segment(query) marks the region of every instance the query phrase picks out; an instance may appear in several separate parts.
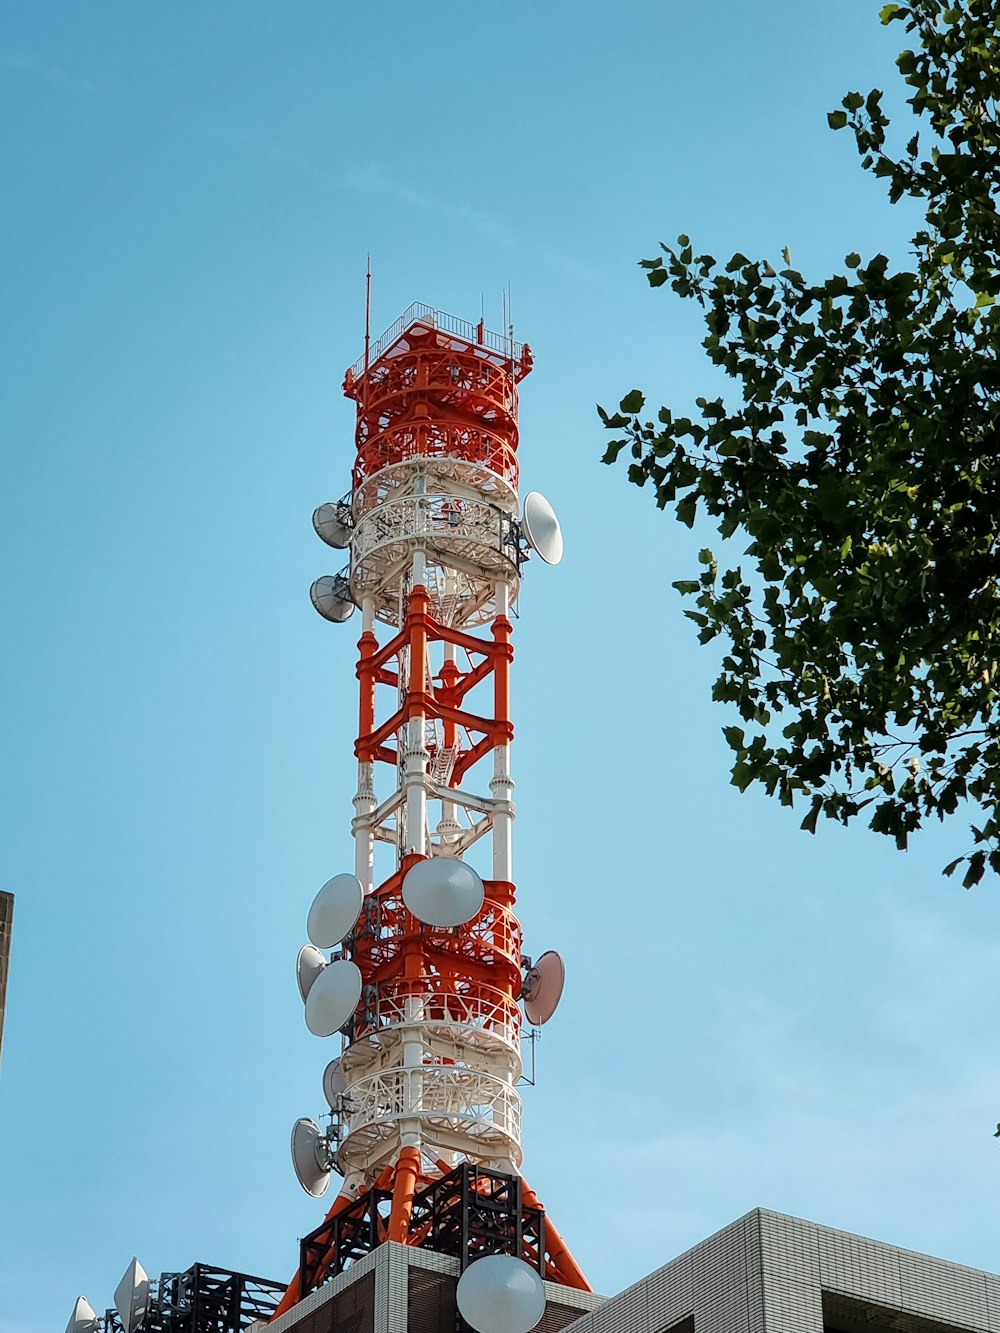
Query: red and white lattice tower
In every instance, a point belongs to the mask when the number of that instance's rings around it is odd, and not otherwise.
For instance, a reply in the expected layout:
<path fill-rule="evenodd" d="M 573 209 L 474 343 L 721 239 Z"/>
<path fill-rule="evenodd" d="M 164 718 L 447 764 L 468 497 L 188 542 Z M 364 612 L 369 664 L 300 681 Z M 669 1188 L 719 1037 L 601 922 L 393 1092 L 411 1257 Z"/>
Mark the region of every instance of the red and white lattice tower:
<path fill-rule="evenodd" d="M 344 1183 L 322 1226 L 303 1242 L 300 1269 L 279 1309 L 285 1309 L 382 1239 L 440 1249 L 449 1244 L 441 1219 L 455 1213 L 459 1179 L 473 1196 L 489 1199 L 498 1225 L 481 1233 L 481 1254 L 506 1250 L 550 1280 L 589 1291 L 585 1279 L 521 1175 L 521 1008 L 540 976 L 523 956 L 512 863 L 511 614 L 529 544 L 551 562 L 562 552 L 557 523 L 541 496 L 522 518 L 518 494 L 518 383 L 532 368 L 530 348 L 422 305 L 411 306 L 347 373 L 343 391 L 357 404 L 356 455 L 350 494 L 315 514 L 316 531 L 331 545 L 351 549 L 346 569 L 313 585 L 313 603 L 327 619 L 342 620 L 361 609 L 354 876 L 341 875 L 322 889 L 309 918 L 312 943 L 300 954 L 299 975 L 311 1030 L 341 1034 L 342 1050 L 323 1078 L 333 1114 L 330 1130 L 298 1121 L 292 1147 L 300 1180 L 311 1193 L 321 1193 L 333 1168 Z M 332 962 L 317 950 L 336 942 L 314 925 L 325 913 L 341 920 Z M 491 876 L 480 879 L 464 857 L 478 843 L 477 861 Z M 476 1257 L 476 1238 L 466 1228 L 462 1263 Z"/>

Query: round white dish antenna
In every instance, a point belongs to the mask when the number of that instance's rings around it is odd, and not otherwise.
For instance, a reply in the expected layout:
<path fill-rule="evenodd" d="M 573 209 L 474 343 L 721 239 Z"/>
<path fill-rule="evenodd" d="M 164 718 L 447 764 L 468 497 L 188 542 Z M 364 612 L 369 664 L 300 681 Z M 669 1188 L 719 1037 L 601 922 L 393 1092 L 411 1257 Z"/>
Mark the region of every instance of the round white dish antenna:
<path fill-rule="evenodd" d="M 81 1296 L 77 1300 L 72 1314 L 66 1328 L 66 1333 L 97 1333 L 100 1328 L 100 1322 L 95 1312 L 85 1298 Z"/>
<path fill-rule="evenodd" d="M 425 924 L 442 928 L 462 925 L 476 916 L 482 908 L 485 896 L 484 884 L 476 871 L 462 861 L 451 857 L 435 856 L 417 863 L 405 875 L 402 885 L 402 895 L 404 903 L 413 916 Z"/>
<path fill-rule="evenodd" d="M 349 960 L 338 960 L 326 966 L 316 978 L 309 990 L 305 1004 L 305 1021 L 310 1032 L 319 1037 L 328 1037 L 341 1029 L 351 1017 L 360 999 L 362 987 L 362 976 L 360 970 L 354 962 Z"/>
<path fill-rule="evenodd" d="M 347 1089 L 347 1081 L 342 1071 L 340 1057 L 332 1060 L 325 1070 L 322 1079 L 324 1095 L 332 1112 L 337 1110 L 340 1098 Z"/>
<path fill-rule="evenodd" d="M 309 910 L 307 921 L 307 933 L 312 944 L 321 948 L 332 948 L 341 942 L 355 925 L 361 913 L 364 895 L 361 883 L 354 874 L 344 873 L 329 879 L 318 892 Z"/>
<path fill-rule="evenodd" d="M 349 619 L 355 608 L 355 604 L 351 598 L 348 580 L 343 574 L 322 576 L 311 585 L 310 594 L 313 606 L 321 616 L 334 623 L 342 623 Z"/>
<path fill-rule="evenodd" d="M 543 1315 L 546 1301 L 543 1283 L 538 1273 L 521 1259 L 508 1255 L 491 1255 L 478 1260 L 470 1265 L 461 1276 L 456 1293 L 458 1308 L 464 1320 L 478 1333 L 526 1333 L 535 1328 Z"/>
<path fill-rule="evenodd" d="M 555 1012 L 562 994 L 565 978 L 565 966 L 562 958 L 557 951 L 546 951 L 527 972 L 523 980 L 521 996 L 524 1006 L 525 1014 L 532 1026 L 539 1026 L 547 1022 Z"/>
<path fill-rule="evenodd" d="M 328 964 L 325 957 L 318 948 L 310 944 L 302 947 L 298 953 L 296 965 L 296 975 L 300 995 L 304 1004 L 315 980 Z"/>
<path fill-rule="evenodd" d="M 304 1191 L 313 1197 L 321 1197 L 328 1188 L 332 1164 L 329 1146 L 318 1125 L 309 1118 L 301 1118 L 294 1123 L 291 1138 L 291 1152 L 294 1169 L 298 1180 Z"/>
<path fill-rule="evenodd" d="M 149 1280 L 138 1259 L 134 1257 L 114 1292 L 114 1304 L 122 1320 L 125 1333 L 134 1333 L 145 1317 L 149 1303 Z"/>
<path fill-rule="evenodd" d="M 312 519 L 314 528 L 320 538 L 328 545 L 336 549 L 343 549 L 349 547 L 353 527 L 350 508 L 344 501 L 333 503 L 324 503 L 314 511 Z"/>
<path fill-rule="evenodd" d="M 564 548 L 563 538 L 560 524 L 551 505 L 541 493 L 532 491 L 525 496 L 522 514 L 522 527 L 528 543 L 545 562 L 554 565 L 559 563 L 562 557 Z"/>

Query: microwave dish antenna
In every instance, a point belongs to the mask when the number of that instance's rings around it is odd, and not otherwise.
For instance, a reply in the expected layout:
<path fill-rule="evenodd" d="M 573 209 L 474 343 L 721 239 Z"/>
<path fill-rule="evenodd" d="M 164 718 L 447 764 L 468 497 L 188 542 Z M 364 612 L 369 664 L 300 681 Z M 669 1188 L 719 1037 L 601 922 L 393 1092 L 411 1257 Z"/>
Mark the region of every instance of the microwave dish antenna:
<path fill-rule="evenodd" d="M 339 501 L 321 504 L 313 513 L 313 526 L 318 536 L 329 546 L 335 549 L 346 549 L 350 544 L 353 527 L 353 521 L 349 496 Z"/>
<path fill-rule="evenodd" d="M 561 561 L 564 549 L 562 530 L 552 506 L 541 493 L 532 491 L 525 496 L 522 513 L 522 528 L 526 539 L 531 547 L 546 564 L 555 565 Z"/>
<path fill-rule="evenodd" d="M 305 1192 L 313 1197 L 321 1197 L 328 1188 L 332 1166 L 332 1157 L 328 1143 L 319 1126 L 309 1118 L 300 1118 L 294 1124 L 291 1137 L 291 1153 L 294 1170 L 299 1183 Z"/>
<path fill-rule="evenodd" d="M 312 986 L 316 979 L 327 965 L 327 960 L 320 950 L 313 945 L 307 944 L 301 948 L 298 954 L 296 964 L 296 975 L 298 987 L 303 1003 L 305 1003 Z"/>
<path fill-rule="evenodd" d="M 342 623 L 348 621 L 355 609 L 355 604 L 351 597 L 348 577 L 343 573 L 335 575 L 325 575 L 315 580 L 310 589 L 310 598 L 315 609 L 324 618 L 334 623 Z"/>
<path fill-rule="evenodd" d="M 308 992 L 305 1003 L 305 1021 L 310 1032 L 319 1037 L 328 1037 L 343 1028 L 357 1007 L 362 992 L 362 974 L 354 962 L 347 960 L 338 960 L 324 967 L 314 981 Z"/>
<path fill-rule="evenodd" d="M 324 884 L 317 894 L 309 910 L 307 921 L 307 933 L 312 944 L 320 948 L 332 948 L 339 944 L 352 929 L 360 917 L 364 898 L 364 892 L 360 881 L 354 874 L 344 873 L 333 877 Z"/>
<path fill-rule="evenodd" d="M 463 1319 L 478 1333 L 528 1333 L 537 1326 L 544 1312 L 546 1300 L 543 1283 L 538 1273 L 524 1261 L 511 1255 L 498 1254 L 484 1257 L 471 1264 L 461 1276 L 456 1290 L 457 1305 Z"/>
<path fill-rule="evenodd" d="M 555 951 L 544 952 L 525 974 L 521 993 L 525 1014 L 532 1026 L 541 1026 L 552 1017 L 560 1001 L 565 981 L 565 966 L 561 955 Z"/>
<path fill-rule="evenodd" d="M 407 872 L 402 882 L 402 895 L 405 906 L 411 914 L 426 925 L 441 928 L 451 928 L 463 925 L 479 915 L 485 899 L 485 888 L 480 875 L 463 861 L 448 856 L 435 856 L 420 861 Z"/>
<path fill-rule="evenodd" d="M 93 1309 L 85 1298 L 81 1296 L 77 1299 L 73 1312 L 67 1325 L 65 1333 L 98 1333 L 101 1327 L 101 1323 Z"/>
<path fill-rule="evenodd" d="M 338 1056 L 325 1069 L 322 1080 L 324 1096 L 332 1112 L 338 1109 L 339 1101 L 347 1087 L 347 1081 L 342 1071 L 341 1060 Z"/>
<path fill-rule="evenodd" d="M 121 1318 L 125 1333 L 135 1333 L 145 1318 L 149 1305 L 150 1283 L 147 1275 L 135 1256 L 126 1270 L 114 1293 L 114 1305 Z"/>

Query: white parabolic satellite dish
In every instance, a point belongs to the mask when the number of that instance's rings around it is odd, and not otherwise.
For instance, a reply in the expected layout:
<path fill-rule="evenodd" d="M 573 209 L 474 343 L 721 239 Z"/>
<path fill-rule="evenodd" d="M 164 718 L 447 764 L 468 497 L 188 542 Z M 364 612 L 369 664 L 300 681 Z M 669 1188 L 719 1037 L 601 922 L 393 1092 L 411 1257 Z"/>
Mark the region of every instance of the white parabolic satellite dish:
<path fill-rule="evenodd" d="M 551 1018 L 561 998 L 565 979 L 565 966 L 561 957 L 556 951 L 546 951 L 535 963 L 525 976 L 522 988 L 522 998 L 526 1017 L 533 1026 L 540 1026 Z"/>
<path fill-rule="evenodd" d="M 316 532 L 326 544 L 336 549 L 344 549 L 350 545 L 351 529 L 349 521 L 349 510 L 337 503 L 324 503 L 315 510 L 312 521 Z"/>
<path fill-rule="evenodd" d="M 524 499 L 522 515 L 522 527 L 529 544 L 545 562 L 554 565 L 559 563 L 562 557 L 564 548 L 561 527 L 552 507 L 545 497 L 538 492 L 529 492 Z"/>
<path fill-rule="evenodd" d="M 314 607 L 321 616 L 334 623 L 341 623 L 349 619 L 356 606 L 351 598 L 347 579 L 342 575 L 326 575 L 315 580 L 310 589 L 310 596 Z"/>
<path fill-rule="evenodd" d="M 347 1089 L 347 1081 L 341 1069 L 341 1061 L 339 1057 L 331 1061 L 325 1070 L 322 1079 L 324 1095 L 332 1112 L 337 1110 L 339 1099 Z"/>
<path fill-rule="evenodd" d="M 331 1163 L 328 1145 L 318 1125 L 309 1118 L 301 1118 L 294 1123 L 291 1139 L 291 1153 L 296 1176 L 303 1189 L 313 1197 L 321 1197 L 326 1191 L 329 1184 Z"/>
<path fill-rule="evenodd" d="M 125 1333 L 134 1333 L 145 1317 L 148 1308 L 149 1296 L 149 1280 L 138 1259 L 134 1257 L 114 1292 L 114 1304 L 122 1320 Z"/>
<path fill-rule="evenodd" d="M 66 1333 L 97 1333 L 100 1326 L 97 1315 L 85 1298 L 80 1296 L 74 1307 L 73 1313 L 66 1327 Z"/>
<path fill-rule="evenodd" d="M 362 987 L 362 974 L 354 962 L 347 960 L 338 960 L 326 966 L 312 984 L 305 1001 L 305 1021 L 310 1032 L 319 1037 L 331 1036 L 345 1025 L 353 1013 L 360 999 Z"/>
<path fill-rule="evenodd" d="M 296 970 L 297 982 L 301 998 L 305 1004 L 311 988 L 316 979 L 328 964 L 326 959 L 322 952 L 311 943 L 302 947 L 297 955 Z"/>
<path fill-rule="evenodd" d="M 484 884 L 476 871 L 462 861 L 452 857 L 436 856 L 419 862 L 408 871 L 403 880 L 402 895 L 405 906 L 419 920 L 428 925 L 441 928 L 456 927 L 469 921 L 477 915 L 482 908 L 485 896 Z"/>
<path fill-rule="evenodd" d="M 321 948 L 332 948 L 339 944 L 355 925 L 360 915 L 364 898 L 363 888 L 359 880 L 352 874 L 345 873 L 336 876 L 326 882 L 317 894 L 310 908 L 307 921 L 307 933 L 312 944 Z"/>
<path fill-rule="evenodd" d="M 510 1255 L 493 1255 L 477 1260 L 466 1269 L 459 1281 L 456 1294 L 459 1311 L 466 1322 L 479 1333 L 529 1333 L 538 1323 L 544 1312 L 546 1298 L 543 1285 L 538 1273 L 522 1260 Z"/>

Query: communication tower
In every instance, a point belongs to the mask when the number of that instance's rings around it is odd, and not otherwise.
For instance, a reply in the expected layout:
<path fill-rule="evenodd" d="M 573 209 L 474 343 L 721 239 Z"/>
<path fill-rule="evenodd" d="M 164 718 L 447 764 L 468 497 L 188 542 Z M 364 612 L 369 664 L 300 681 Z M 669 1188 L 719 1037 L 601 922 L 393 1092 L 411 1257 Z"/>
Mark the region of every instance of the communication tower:
<path fill-rule="evenodd" d="M 522 1008 L 532 1026 L 548 1021 L 561 995 L 564 965 L 556 952 L 526 959 L 515 907 L 510 692 L 512 615 L 524 563 L 533 552 L 552 565 L 562 557 L 562 533 L 548 501 L 534 492 L 519 504 L 518 385 L 533 367 L 529 346 L 416 303 L 385 332 L 346 373 L 343 392 L 357 405 L 356 456 L 349 493 L 315 511 L 314 527 L 326 544 L 350 552 L 344 569 L 313 584 L 312 603 L 327 620 L 344 622 L 360 609 L 357 787 L 354 803 L 355 870 L 327 881 L 312 904 L 297 970 L 307 1026 L 317 1037 L 340 1037 L 340 1050 L 323 1075 L 330 1127 L 301 1118 L 292 1131 L 292 1156 L 300 1184 L 312 1195 L 324 1194 L 334 1169 L 344 1180 L 323 1224 L 302 1242 L 299 1268 L 277 1310 L 280 1315 L 335 1273 L 386 1240 L 457 1255 L 465 1272 L 458 1305 L 475 1328 L 477 1303 L 544 1301 L 540 1278 L 589 1292 L 586 1280 L 521 1174 Z M 482 877 L 466 858 L 477 849 Z"/>

